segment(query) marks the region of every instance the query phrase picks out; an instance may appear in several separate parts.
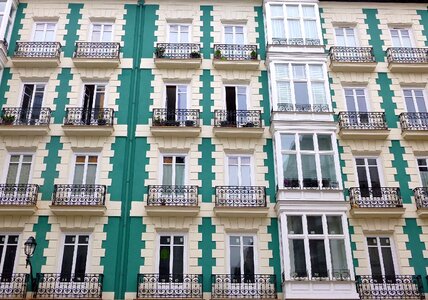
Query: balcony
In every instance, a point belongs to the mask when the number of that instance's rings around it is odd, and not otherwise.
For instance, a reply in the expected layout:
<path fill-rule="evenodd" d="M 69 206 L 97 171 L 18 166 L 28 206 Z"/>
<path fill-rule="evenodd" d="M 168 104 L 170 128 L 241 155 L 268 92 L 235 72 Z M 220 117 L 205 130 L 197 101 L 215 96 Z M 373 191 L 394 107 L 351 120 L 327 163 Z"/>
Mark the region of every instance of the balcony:
<path fill-rule="evenodd" d="M 54 190 L 52 199 L 52 203 L 50 206 L 52 212 L 57 215 L 84 215 L 99 216 L 104 215 L 106 209 L 105 205 L 106 189 L 106 185 L 78 184 L 59 184 L 54 186 Z"/>
<path fill-rule="evenodd" d="M 17 67 L 23 67 L 27 68 L 32 67 L 40 67 L 44 68 L 49 67 L 56 67 L 59 65 L 60 61 L 61 44 L 58 42 L 17 42 L 16 45 L 15 51 L 11 59 L 14 66 Z"/>
<path fill-rule="evenodd" d="M 120 62 L 120 43 L 112 42 L 77 42 L 75 50 L 73 57 L 73 62 L 76 67 L 91 68 L 113 68 L 118 66 Z"/>
<path fill-rule="evenodd" d="M 148 188 L 147 204 L 146 209 L 147 214 L 153 216 L 195 216 L 199 213 L 198 198 L 198 186 L 182 185 L 149 185 Z"/>
<path fill-rule="evenodd" d="M 36 205 L 38 197 L 39 186 L 35 184 L 0 184 L 0 215 L 30 215 L 34 214 L 37 208 Z"/>
<path fill-rule="evenodd" d="M 212 291 L 211 298 L 215 299 L 277 299 L 277 294 L 276 279 L 275 275 L 248 274 L 242 275 L 223 274 L 221 275 L 212 275 L 211 279 L 212 285 Z"/>
<path fill-rule="evenodd" d="M 0 128 L 0 135 L 46 135 L 49 131 L 49 127 L 51 115 L 51 108 L 33 108 L 25 109 L 17 107 L 8 107 L 2 109 L 1 113 Z"/>
<path fill-rule="evenodd" d="M 200 50 L 200 44 L 188 43 L 157 43 L 157 47 L 155 49 L 155 57 L 154 61 L 156 66 L 159 68 L 184 69 L 196 69 L 200 68 L 202 60 Z"/>
<path fill-rule="evenodd" d="M 218 110 L 214 110 L 214 133 L 217 137 L 252 138 L 258 138 L 262 137 L 264 130 L 262 126 L 261 114 L 261 110 L 240 110 L 234 111 Z"/>
<path fill-rule="evenodd" d="M 362 300 L 380 299 L 415 300 L 425 299 L 421 275 L 398 275 L 382 276 L 362 275 L 360 276 L 356 276 L 356 282 L 357 290 Z"/>
<path fill-rule="evenodd" d="M 257 45 L 226 44 L 215 44 L 214 47 L 213 66 L 218 69 L 229 70 L 258 70 L 260 63 L 258 56 L 258 52 Z"/>
<path fill-rule="evenodd" d="M 102 299 L 103 281 L 104 274 L 70 274 L 48 273 L 37 273 L 35 283 L 33 298 L 46 299 Z"/>
<path fill-rule="evenodd" d="M 268 212 L 265 188 L 264 186 L 217 186 L 215 189 L 215 206 L 214 210 L 217 216 L 234 217 L 241 217 L 252 216 L 250 217 L 266 216 Z"/>
<path fill-rule="evenodd" d="M 399 117 L 402 133 L 403 138 L 410 140 L 428 140 L 428 113 L 424 112 L 411 112 L 409 113 L 401 113 Z"/>
<path fill-rule="evenodd" d="M 158 298 L 163 299 L 202 299 L 203 295 L 203 276 L 194 274 L 138 274 L 137 281 L 137 299 L 154 299 Z"/>
<path fill-rule="evenodd" d="M 349 189 L 351 210 L 351 214 L 356 217 L 384 217 L 388 218 L 401 217 L 406 209 L 403 206 L 402 200 L 399 188 L 391 187 L 363 188 L 358 188 L 354 187 Z"/>
<path fill-rule="evenodd" d="M 29 280 L 29 274 L 14 273 L 10 274 L 0 274 L 0 299 L 26 299 L 27 288 Z"/>
<path fill-rule="evenodd" d="M 282 186 L 277 190 L 277 194 L 276 196 L 277 200 L 299 201 L 302 199 L 309 201 L 318 201 L 323 200 L 328 201 L 335 200 L 339 200 L 343 201 L 343 192 L 339 184 L 339 182 L 334 179 L 326 178 L 319 180 L 315 178 L 302 178 L 304 179 L 285 177 Z"/>
<path fill-rule="evenodd" d="M 64 119 L 64 123 L 62 127 L 66 135 L 81 136 L 110 136 L 114 131 L 113 127 L 114 119 L 114 110 L 107 108 L 102 108 L 88 109 L 77 107 L 71 107 L 66 109 L 66 115 Z"/>
<path fill-rule="evenodd" d="M 272 40 L 267 46 L 268 48 L 268 52 L 272 53 L 277 52 L 294 52 L 305 53 L 309 52 L 324 53 L 324 47 L 321 40 L 316 38 L 305 38 L 272 38 Z"/>
<path fill-rule="evenodd" d="M 424 217 L 428 217 L 428 188 L 426 187 L 418 187 L 413 190 L 413 191 L 417 209 L 417 214 L 421 217 L 426 218 Z"/>
<path fill-rule="evenodd" d="M 339 126 L 339 136 L 345 139 L 386 139 L 389 134 L 389 130 L 386 121 L 384 112 L 339 112 L 338 118 Z"/>
<path fill-rule="evenodd" d="M 330 65 L 329 66 L 332 71 L 342 71 L 349 72 L 353 71 L 362 72 L 371 72 L 375 70 L 377 64 L 374 56 L 372 47 L 331 47 L 329 50 Z"/>
<path fill-rule="evenodd" d="M 198 137 L 201 131 L 200 122 L 200 111 L 197 109 L 183 109 L 171 110 L 163 108 L 154 108 L 152 114 L 152 124 L 151 128 L 152 135 L 157 136 L 168 136 L 191 137 Z"/>
<path fill-rule="evenodd" d="M 394 48 L 388 48 L 386 52 L 387 55 L 388 67 L 391 72 L 428 72 L 428 48 L 393 47 Z"/>

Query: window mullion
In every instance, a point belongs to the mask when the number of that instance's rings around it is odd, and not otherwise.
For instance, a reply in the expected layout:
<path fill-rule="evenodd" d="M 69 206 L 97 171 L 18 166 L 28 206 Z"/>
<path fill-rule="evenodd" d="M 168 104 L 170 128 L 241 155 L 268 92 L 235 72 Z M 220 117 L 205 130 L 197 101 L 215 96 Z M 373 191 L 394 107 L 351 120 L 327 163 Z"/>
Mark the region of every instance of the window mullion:
<path fill-rule="evenodd" d="M 79 235 L 74 235 L 75 239 L 74 243 L 73 244 L 73 251 L 72 266 L 71 270 L 72 274 L 75 274 L 75 272 L 77 256 L 78 243 Z"/>
<path fill-rule="evenodd" d="M 288 26 L 288 21 L 287 8 L 286 10 L 287 6 L 285 3 L 283 6 L 283 21 L 284 25 L 285 35 L 286 40 L 288 40 L 290 38 L 290 34 Z"/>
<path fill-rule="evenodd" d="M 328 273 L 328 276 L 331 280 L 333 277 L 333 270 L 331 258 L 331 255 L 328 255 L 331 253 L 330 248 L 330 241 L 328 231 L 327 221 L 327 217 L 324 213 L 324 215 L 322 215 L 322 222 L 324 235 L 323 236 L 325 248 L 325 253 L 324 253 L 326 261 Z"/>
<path fill-rule="evenodd" d="M 377 243 L 378 252 L 380 263 L 382 275 L 384 276 L 386 275 L 385 272 L 383 256 L 382 251 L 382 247 L 380 241 L 380 237 L 376 237 Z"/>
<path fill-rule="evenodd" d="M 307 84 L 308 94 L 310 104 L 312 109 L 313 109 L 314 103 L 313 95 L 312 90 L 312 83 L 310 77 L 310 75 L 309 64 L 305 64 L 305 68 Z"/>
<path fill-rule="evenodd" d="M 318 135 L 316 134 L 313 135 L 314 150 L 316 166 L 316 170 L 318 183 L 318 187 L 322 188 L 322 174 L 320 158 L 320 153 L 318 143 Z"/>
<path fill-rule="evenodd" d="M 8 236 L 9 235 L 5 235 L 5 240 L 3 245 L 3 249 L 1 254 L 0 267 L 0 271 L 3 272 L 4 263 L 6 252 Z"/>
<path fill-rule="evenodd" d="M 293 68 L 291 62 L 290 64 L 289 62 L 288 67 L 290 82 L 290 86 L 291 102 L 294 107 L 293 109 L 295 109 L 296 105 L 296 98 L 294 84 L 294 79 Z"/>
<path fill-rule="evenodd" d="M 305 214 L 303 215 L 302 215 L 303 235 L 304 245 L 305 253 L 305 257 L 306 269 L 308 278 L 311 278 L 312 269 L 311 267 L 310 256 L 309 239 L 307 225 L 307 219 Z"/>
<path fill-rule="evenodd" d="M 300 29 L 302 36 L 301 38 L 303 39 L 303 44 L 305 44 L 306 38 L 306 34 L 304 24 L 304 18 L 302 5 L 299 4 L 298 6 L 299 10 L 299 19 Z"/>
<path fill-rule="evenodd" d="M 302 187 L 303 187 L 303 174 L 302 167 L 301 152 L 300 147 L 299 134 L 294 134 L 296 149 L 294 152 L 296 153 L 297 168 L 298 174 L 299 186 Z"/>

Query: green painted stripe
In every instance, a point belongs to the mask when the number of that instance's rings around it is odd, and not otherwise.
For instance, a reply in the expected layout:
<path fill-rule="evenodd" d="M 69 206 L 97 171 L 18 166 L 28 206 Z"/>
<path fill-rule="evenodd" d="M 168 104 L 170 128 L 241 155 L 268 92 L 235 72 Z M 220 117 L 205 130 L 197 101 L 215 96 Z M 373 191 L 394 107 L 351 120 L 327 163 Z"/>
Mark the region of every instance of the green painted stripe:
<path fill-rule="evenodd" d="M 421 16 L 420 23 L 423 27 L 424 28 L 422 32 L 425 37 L 426 37 L 425 46 L 428 46 L 428 8 L 427 6 L 427 10 L 417 10 L 417 14 Z"/>
<path fill-rule="evenodd" d="M 34 254 L 33 258 L 31 259 L 33 271 L 34 275 L 41 272 L 42 266 L 46 264 L 47 257 L 43 254 L 44 250 L 49 248 L 49 243 L 47 239 L 47 233 L 51 231 L 51 226 L 48 222 L 48 216 L 39 216 L 37 223 L 33 225 L 33 230 L 36 234 L 35 237 L 37 244 Z M 25 241 L 29 237 L 24 236 Z"/>
<path fill-rule="evenodd" d="M 16 46 L 16 42 L 20 40 L 21 38 L 19 32 L 23 27 L 22 20 L 26 19 L 25 18 L 25 15 L 24 10 L 27 6 L 27 3 L 19 3 L 18 6 L 16 14 L 10 41 L 8 51 L 8 56 L 11 57 L 15 51 Z"/>
<path fill-rule="evenodd" d="M 373 48 L 374 55 L 377 62 L 383 62 L 385 59 L 385 53 L 382 46 L 385 45 L 381 37 L 382 32 L 379 28 L 380 21 L 377 16 L 378 10 L 376 9 L 363 9 L 363 12 L 366 16 L 365 22 L 368 26 L 367 33 L 370 36 L 369 43 Z"/>
<path fill-rule="evenodd" d="M 0 107 L 1 107 L 7 103 L 6 92 L 8 92 L 10 89 L 9 81 L 12 77 L 12 75 L 10 69 L 11 68 L 5 68 L 4 70 L 3 68 L 3 73 L 1 77 L 0 86 Z"/>
<path fill-rule="evenodd" d="M 261 71 L 261 73 L 258 79 L 261 84 L 261 89 L 260 87 L 259 92 L 262 97 L 262 102 L 261 104 L 263 108 L 262 120 L 263 120 L 266 127 L 270 126 L 270 117 L 271 109 L 270 105 L 269 88 L 268 78 L 267 71 Z"/>
<path fill-rule="evenodd" d="M 135 21 L 137 16 L 138 9 L 137 5 L 133 4 L 126 4 L 125 7 L 126 12 L 124 16 L 125 24 L 123 27 L 124 33 L 133 33 L 136 29 L 136 25 Z M 139 41 L 135 39 L 133 34 L 124 34 L 122 37 L 123 46 L 122 51 L 124 58 L 134 58 L 134 50 L 136 43 Z M 140 28 L 144 23 L 143 21 L 140 25 Z"/>
<path fill-rule="evenodd" d="M 123 281 L 125 277 L 120 271 L 116 262 L 118 257 L 118 251 L 117 251 L 119 240 L 119 233 L 121 230 L 120 221 L 121 217 L 108 217 L 108 223 L 104 225 L 103 232 L 106 233 L 106 239 L 102 243 L 102 249 L 105 249 L 105 254 L 100 261 L 100 265 L 104 267 L 103 274 L 104 274 L 103 289 L 104 292 L 116 292 L 115 288 L 115 283 L 119 281 Z M 118 298 L 118 294 L 116 293 L 114 299 L 124 299 L 122 298 Z"/>
<path fill-rule="evenodd" d="M 75 44 L 78 40 L 77 32 L 80 28 L 80 24 L 78 22 L 82 17 L 79 11 L 83 8 L 84 4 L 80 3 L 70 3 L 68 6 L 70 12 L 67 16 L 68 23 L 65 28 L 68 33 L 64 36 L 65 44 L 63 48 L 64 56 L 67 57 L 72 57 L 75 49 Z"/>
<path fill-rule="evenodd" d="M 326 38 L 326 29 L 322 26 L 325 24 L 325 20 L 323 16 L 324 12 L 323 8 L 319 8 L 320 22 L 321 26 L 321 30 L 323 38 L 323 44 L 327 46 L 328 44 L 328 42 Z M 328 49 L 326 49 L 326 52 L 328 52 Z"/>
<path fill-rule="evenodd" d="M 213 101 L 214 103 L 212 96 L 214 92 L 214 90 L 211 86 L 211 82 L 213 82 L 214 78 L 211 74 L 210 70 L 203 70 L 201 77 L 200 75 L 200 80 L 202 83 L 202 87 L 200 88 L 200 92 L 202 95 L 201 103 L 200 104 L 202 107 L 201 117 L 203 125 L 207 125 L 209 126 L 211 125 L 211 121 L 213 118 L 213 113 L 211 112 L 211 108 L 213 105 Z"/>
<path fill-rule="evenodd" d="M 258 45 L 258 52 L 260 56 L 260 57 L 263 61 L 266 57 L 266 50 L 265 29 L 264 22 L 263 7 L 261 6 L 255 6 L 254 9 L 257 15 L 256 14 L 255 21 L 257 25 L 256 30 L 257 34 L 258 32 L 258 37 L 256 41 Z"/>
<path fill-rule="evenodd" d="M 57 80 L 59 81 L 59 85 L 57 86 L 55 90 L 58 94 L 58 97 L 53 100 L 53 101 L 56 106 L 55 110 L 51 113 L 55 124 L 62 124 L 65 117 L 65 108 L 67 104 L 69 104 L 68 94 L 71 90 L 70 82 L 73 78 L 70 68 L 63 68 L 60 74 L 58 74 Z"/>
<path fill-rule="evenodd" d="M 271 223 L 268 227 L 268 232 L 271 236 L 271 240 L 268 244 L 268 249 L 272 251 L 272 256 L 269 260 L 269 266 L 273 267 L 276 278 L 276 283 L 278 292 L 282 292 L 282 285 L 281 268 L 280 253 L 279 240 L 279 236 L 278 218 L 271 218 Z"/>
<path fill-rule="evenodd" d="M 152 114 L 150 110 L 149 111 L 149 106 L 153 105 L 153 99 L 151 98 L 151 94 L 154 90 L 152 83 L 154 77 L 152 69 L 141 69 L 139 73 L 140 78 L 139 82 L 141 93 L 139 97 L 139 101 L 141 101 L 143 105 L 139 106 L 138 117 L 137 124 L 149 124 L 149 120 L 152 118 Z"/>
<path fill-rule="evenodd" d="M 391 141 L 390 153 L 394 155 L 394 160 L 392 161 L 392 165 L 397 171 L 394 177 L 395 181 L 399 183 L 402 198 L 404 203 L 412 203 L 411 198 L 413 194 L 409 186 L 409 182 L 411 182 L 411 177 L 407 174 L 406 169 L 408 166 L 407 160 L 404 160 L 405 149 L 401 146 L 400 141 L 396 140 Z"/>
<path fill-rule="evenodd" d="M 115 141 L 112 145 L 112 149 L 116 155 L 110 158 L 110 165 L 114 166 L 112 171 L 109 172 L 109 178 L 111 179 L 111 183 L 108 187 L 107 193 L 110 194 L 110 201 L 121 201 L 122 197 L 122 193 L 124 186 L 123 179 L 124 175 L 122 166 L 125 166 L 126 156 L 121 154 L 125 153 L 127 141 L 127 137 L 116 137 Z"/>
<path fill-rule="evenodd" d="M 44 164 L 46 165 L 46 169 L 42 173 L 42 178 L 44 178 L 44 183 L 40 186 L 41 200 L 50 201 L 51 199 L 54 187 L 54 180 L 58 177 L 59 173 L 56 169 L 57 165 L 61 162 L 59 155 L 59 150 L 63 150 L 63 146 L 60 142 L 60 136 L 52 136 L 50 140 L 46 145 L 46 150 L 48 151 L 48 155 L 44 159 Z"/>
<path fill-rule="evenodd" d="M 212 240 L 212 236 L 216 231 L 216 229 L 212 222 L 211 218 L 207 217 L 202 217 L 202 225 L 198 225 L 198 232 L 202 234 L 202 241 L 198 242 L 198 249 L 200 249 L 202 253 L 202 257 L 198 259 L 198 266 L 202 266 L 203 282 L 203 292 L 211 292 L 212 288 L 211 282 L 212 270 L 213 267 L 216 266 L 216 260 L 213 256 L 213 250 L 216 249 L 216 243 Z"/>
<path fill-rule="evenodd" d="M 119 97 L 116 101 L 116 105 L 118 106 L 118 111 L 115 111 L 115 117 L 117 120 L 117 124 L 127 124 L 129 120 L 129 110 L 130 102 L 129 100 L 131 96 L 130 94 L 131 90 L 130 86 L 131 86 L 132 79 L 133 73 L 131 69 L 122 69 L 121 74 L 117 77 L 120 82 L 120 86 L 118 87 L 118 91 Z"/>
<path fill-rule="evenodd" d="M 139 43 L 142 43 L 142 58 L 153 58 L 154 49 L 154 45 L 158 38 L 154 35 L 157 30 L 157 25 L 155 24 L 158 19 L 157 12 L 159 8 L 159 5 L 143 5 L 143 12 L 144 16 L 142 21 L 144 22 L 143 27 L 143 36 Z"/>
<path fill-rule="evenodd" d="M 128 250 L 129 254 L 127 262 L 128 266 L 127 271 L 128 277 L 126 283 L 126 292 L 137 292 L 137 274 L 139 274 L 140 266 L 143 266 L 145 261 L 143 257 L 141 257 L 141 251 L 146 247 L 145 243 L 142 239 L 142 232 L 146 232 L 146 227 L 143 223 L 142 217 L 130 217 L 130 232 L 129 237 L 132 242 L 129 246 Z"/>
<path fill-rule="evenodd" d="M 147 140 L 147 136 L 142 138 L 137 138 L 135 141 L 135 153 L 138 154 L 134 156 L 133 162 L 133 173 L 131 187 L 132 188 L 131 199 L 134 201 L 143 201 L 145 193 L 147 193 L 146 186 L 142 184 L 148 177 L 148 173 L 145 168 L 145 167 L 149 165 L 149 158 L 147 157 L 147 153 L 150 149 L 150 146 Z"/>
<path fill-rule="evenodd" d="M 340 146 L 339 141 L 337 141 L 338 151 L 339 156 L 340 168 L 342 180 L 343 191 L 345 199 L 349 196 L 349 190 L 345 188 L 345 182 L 347 182 L 348 181 L 347 174 L 343 173 L 343 168 L 345 168 L 345 162 L 342 158 L 343 153 L 344 155 L 344 150 L 343 146 Z"/>
<path fill-rule="evenodd" d="M 210 47 L 213 42 L 213 37 L 211 37 L 211 33 L 213 32 L 213 26 L 211 26 L 211 22 L 213 21 L 213 16 L 212 18 L 211 14 L 213 10 L 213 6 L 201 6 L 200 9 L 202 13 L 200 20 L 202 21 L 202 27 L 201 29 L 202 33 L 201 42 L 202 46 L 201 51 L 202 54 L 204 59 L 210 59 L 211 52 L 212 54 L 214 49 Z"/>
<path fill-rule="evenodd" d="M 202 196 L 202 202 L 211 203 L 212 201 L 212 196 L 215 191 L 212 185 L 214 178 L 214 174 L 212 168 L 215 164 L 215 160 L 212 155 L 215 150 L 215 146 L 211 142 L 211 138 L 202 138 L 202 143 L 199 145 L 198 150 L 202 154 L 202 158 L 198 159 L 198 163 L 201 167 L 201 171 L 198 175 L 198 179 L 201 180 L 201 187 L 199 188 L 199 192 Z"/>
<path fill-rule="evenodd" d="M 379 96 L 383 98 L 382 99 L 381 107 L 385 113 L 386 122 L 389 128 L 398 128 L 398 119 L 395 113 L 395 110 L 397 107 L 396 103 L 393 102 L 394 92 L 390 88 L 392 84 L 391 80 L 386 73 L 378 73 L 378 77 L 375 82 L 380 86 L 380 90 L 378 92 Z"/>
<path fill-rule="evenodd" d="M 274 162 L 274 158 L 273 153 L 274 155 L 273 143 L 272 139 L 266 139 L 266 143 L 263 147 L 264 154 L 265 152 L 267 156 L 267 157 L 264 161 L 264 165 L 268 168 L 268 172 L 265 175 L 265 180 L 268 181 L 269 185 L 270 186 L 266 188 L 266 195 L 268 195 L 270 199 L 270 203 L 275 203 L 276 201 L 276 188 L 275 175 Z"/>
<path fill-rule="evenodd" d="M 355 258 L 354 253 L 357 250 L 356 243 L 352 241 L 352 237 L 355 233 L 354 227 L 350 225 L 348 226 L 349 230 L 350 240 L 351 248 L 351 252 L 353 260 L 353 265 L 354 271 L 355 273 L 355 268 L 359 267 L 359 262 L 357 258 Z"/>

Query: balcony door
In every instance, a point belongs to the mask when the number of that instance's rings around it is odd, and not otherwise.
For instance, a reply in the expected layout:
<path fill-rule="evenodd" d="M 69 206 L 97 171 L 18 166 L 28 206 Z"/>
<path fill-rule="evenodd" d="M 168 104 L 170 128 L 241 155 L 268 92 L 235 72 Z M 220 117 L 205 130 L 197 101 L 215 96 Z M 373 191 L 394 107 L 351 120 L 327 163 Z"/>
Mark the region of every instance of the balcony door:
<path fill-rule="evenodd" d="M 251 157 L 249 156 L 228 156 L 228 186 L 238 186 L 243 187 L 252 185 Z"/>
<path fill-rule="evenodd" d="M 178 155 L 163 155 L 162 176 L 162 185 L 167 186 L 173 186 L 171 185 L 179 186 L 183 186 L 185 183 L 185 167 L 186 157 Z"/>
<path fill-rule="evenodd" d="M 83 124 L 90 125 L 95 121 L 106 118 L 103 108 L 105 107 L 105 102 L 106 84 L 85 84 L 84 87 L 83 108 L 82 109 L 81 119 Z"/>
<path fill-rule="evenodd" d="M 232 284 L 249 283 L 254 283 L 255 265 L 255 248 L 254 237 L 252 236 L 243 235 L 243 236 L 234 235 L 229 237 L 229 261 L 231 281 Z M 240 287 L 236 287 L 237 289 Z"/>
<path fill-rule="evenodd" d="M 424 93 L 424 90 L 420 89 L 403 89 L 403 93 L 408 114 L 408 118 L 407 120 L 410 124 L 412 126 L 416 127 L 420 126 L 423 128 L 428 126 L 428 120 L 427 105 Z"/>
<path fill-rule="evenodd" d="M 183 283 L 184 263 L 184 255 L 185 239 L 184 235 L 161 235 L 159 238 L 159 282 L 162 283 L 164 282 Z"/>
<path fill-rule="evenodd" d="M 12 201 L 21 202 L 25 202 L 26 196 L 30 195 L 31 191 L 27 191 L 27 188 L 17 188 L 16 185 L 25 185 L 29 183 L 31 169 L 33 157 L 31 154 L 14 154 L 10 156 L 8 169 L 6 179 L 6 185 L 1 196 L 4 200 L 8 202 Z"/>
<path fill-rule="evenodd" d="M 92 24 L 92 29 L 90 37 L 90 41 L 93 42 L 111 42 L 113 39 L 113 24 L 107 23 L 96 23 Z"/>
<path fill-rule="evenodd" d="M 412 47 L 412 42 L 411 37 L 410 30 L 406 28 L 391 28 L 390 31 L 392 42 L 393 47 Z"/>
<path fill-rule="evenodd" d="M 350 125 L 366 124 L 366 125 L 370 123 L 368 112 L 368 105 L 367 101 L 366 92 L 364 88 L 345 88 L 344 90 L 347 110 L 350 114 L 348 116 L 348 120 Z M 356 114 L 351 114 L 356 111 Z"/>
<path fill-rule="evenodd" d="M 371 271 L 374 283 L 395 283 L 395 274 L 396 276 L 394 258 L 391 243 L 391 239 L 388 237 L 367 237 L 367 241 Z"/>
<path fill-rule="evenodd" d="M 86 267 L 87 261 L 89 241 L 89 235 L 80 235 L 65 235 L 64 240 L 64 244 L 60 276 L 60 282 L 84 282 L 85 278 Z"/>
<path fill-rule="evenodd" d="M 422 187 L 428 188 L 428 159 L 426 158 L 418 158 L 417 161 L 419 171 L 422 184 Z"/>
<path fill-rule="evenodd" d="M 37 22 L 34 24 L 33 41 L 36 42 L 53 42 L 55 41 L 55 37 L 56 23 L 48 22 Z"/>
<path fill-rule="evenodd" d="M 335 29 L 336 45 L 342 47 L 357 47 L 357 41 L 355 32 L 355 28 L 349 27 L 339 27 Z"/>
<path fill-rule="evenodd" d="M 33 125 L 40 121 L 41 112 L 44 96 L 45 88 L 45 84 L 24 84 L 23 88 L 23 92 L 21 106 L 21 110 L 19 116 L 19 123 L 30 125 Z"/>
<path fill-rule="evenodd" d="M 375 158 L 355 158 L 356 163 L 358 180 L 360 189 L 361 197 L 364 198 L 371 198 L 373 197 L 378 198 L 382 197 L 380 173 L 379 171 L 378 160 Z"/>
<path fill-rule="evenodd" d="M 94 202 L 98 203 L 101 196 L 97 193 L 95 188 L 90 186 L 83 186 L 86 185 L 94 185 L 96 182 L 97 173 L 98 155 L 76 155 L 75 160 L 74 172 L 73 177 L 73 186 L 70 190 L 68 197 L 70 204 L 88 204 Z"/>
<path fill-rule="evenodd" d="M 240 25 L 225 25 L 224 28 L 224 43 L 227 44 L 233 44 L 244 45 L 245 41 L 244 26 Z"/>
<path fill-rule="evenodd" d="M 189 43 L 190 41 L 190 25 L 184 24 L 171 24 L 169 25 L 169 29 L 168 42 L 171 43 Z"/>
<path fill-rule="evenodd" d="M 166 101 L 165 105 L 166 109 L 166 117 L 167 125 L 179 125 L 174 123 L 180 121 L 184 122 L 186 119 L 185 113 L 183 113 L 183 110 L 187 109 L 187 100 L 188 94 L 186 85 L 166 85 Z"/>
<path fill-rule="evenodd" d="M 1 273 L 0 282 L 12 282 L 12 278 L 14 270 L 14 265 L 16 258 L 19 237 L 18 235 L 4 234 L 0 234 L 0 271 Z"/>
<path fill-rule="evenodd" d="M 225 89 L 226 118 L 227 124 L 233 126 L 242 125 L 246 123 L 248 117 L 245 113 L 247 110 L 247 86 L 226 86 Z"/>

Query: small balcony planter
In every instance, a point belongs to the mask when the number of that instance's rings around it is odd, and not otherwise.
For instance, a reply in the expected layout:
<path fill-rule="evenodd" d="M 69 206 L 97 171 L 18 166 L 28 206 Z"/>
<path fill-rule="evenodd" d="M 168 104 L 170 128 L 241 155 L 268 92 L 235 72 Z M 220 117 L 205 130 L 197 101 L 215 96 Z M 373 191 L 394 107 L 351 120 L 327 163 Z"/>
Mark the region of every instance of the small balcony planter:
<path fill-rule="evenodd" d="M 178 126 L 176 127 L 180 126 L 180 122 L 173 120 L 166 120 L 164 123 L 165 126 Z"/>
<path fill-rule="evenodd" d="M 3 116 L 2 117 L 2 124 L 7 125 L 11 125 L 13 124 L 15 120 L 15 116 L 11 115 L 5 115 Z"/>
<path fill-rule="evenodd" d="M 102 118 L 101 118 L 97 120 L 98 125 L 101 126 L 105 126 L 107 124 L 107 120 Z"/>
<path fill-rule="evenodd" d="M 256 60 L 257 58 L 257 52 L 253 50 L 252 52 L 251 50 L 250 57 L 252 60 Z"/>
<path fill-rule="evenodd" d="M 161 47 L 156 47 L 155 50 L 155 54 L 156 58 L 164 58 L 165 52 L 165 48 Z"/>
<path fill-rule="evenodd" d="M 155 126 L 161 126 L 163 125 L 163 121 L 159 118 L 154 118 L 156 119 L 153 119 L 152 125 Z"/>
<path fill-rule="evenodd" d="M 195 121 L 191 120 L 186 120 L 185 123 L 186 128 L 187 127 L 191 127 L 195 126 Z"/>
<path fill-rule="evenodd" d="M 200 52 L 196 51 L 194 51 L 190 53 L 190 58 L 195 59 L 201 58 L 201 56 Z"/>
<path fill-rule="evenodd" d="M 243 125 L 243 127 L 252 128 L 255 126 L 253 122 L 247 122 L 247 123 Z"/>
<path fill-rule="evenodd" d="M 221 50 L 216 50 L 214 53 L 214 58 L 217 59 L 221 59 L 222 57 Z"/>

